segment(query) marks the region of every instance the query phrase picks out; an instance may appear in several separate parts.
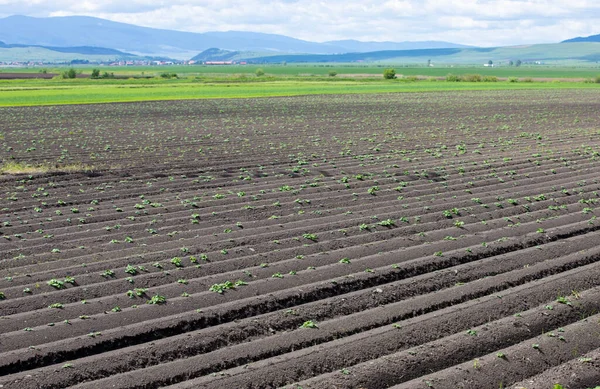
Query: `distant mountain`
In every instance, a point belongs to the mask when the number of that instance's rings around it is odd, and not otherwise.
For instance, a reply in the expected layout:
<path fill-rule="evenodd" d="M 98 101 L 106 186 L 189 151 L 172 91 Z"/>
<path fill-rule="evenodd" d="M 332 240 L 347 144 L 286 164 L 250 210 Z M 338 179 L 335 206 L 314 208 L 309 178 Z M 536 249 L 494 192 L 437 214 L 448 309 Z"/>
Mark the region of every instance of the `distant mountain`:
<path fill-rule="evenodd" d="M 109 47 L 122 51 L 148 55 L 169 55 L 183 59 L 187 59 L 201 51 L 214 47 L 228 50 L 261 51 L 271 51 L 285 53 L 313 52 L 320 53 L 340 52 L 342 48 L 271 34 L 236 32 L 224 32 L 194 33 L 148 28 L 91 17 L 72 16 L 68 17 L 38 18 L 23 16 L 12 16 L 0 20 L 0 40 L 11 43 L 31 45 L 54 46 L 88 46 Z"/>
<path fill-rule="evenodd" d="M 107 47 L 120 51 L 144 55 L 160 55 L 183 59 L 187 59 L 205 50 L 216 47 L 225 50 L 236 51 L 268 52 L 281 54 L 304 53 L 329 54 L 353 52 L 362 52 L 386 49 L 410 48 L 456 47 L 460 45 L 442 42 L 425 42 L 420 46 L 419 42 L 408 43 L 343 41 L 319 43 L 302 40 L 280 35 L 238 31 L 220 32 L 194 33 L 143 27 L 91 17 L 74 16 L 64 17 L 38 18 L 23 16 L 11 16 L 0 20 L 0 40 L 12 44 L 34 45 L 49 47 Z"/>
<path fill-rule="evenodd" d="M 192 58 L 192 60 L 197 61 L 229 61 L 234 59 L 241 53 L 237 51 L 233 51 L 223 50 L 216 48 L 211 48 L 206 50 Z"/>
<path fill-rule="evenodd" d="M 13 48 L 41 48 L 46 49 L 52 51 L 63 53 L 70 53 L 88 55 L 112 55 L 116 57 L 122 58 L 131 57 L 137 57 L 133 54 L 127 53 L 112 49 L 100 47 L 83 46 L 73 47 L 58 47 L 37 45 L 15 44 L 7 44 L 1 41 L 0 42 L 0 48 L 4 48 L 8 49 Z"/>
<path fill-rule="evenodd" d="M 563 41 L 563 42 L 560 43 L 566 43 L 585 42 L 600 42 L 600 34 L 596 35 L 594 35 L 586 37 L 578 37 Z"/>
<path fill-rule="evenodd" d="M 335 63 L 364 62 L 383 61 L 396 60 L 403 63 L 403 58 L 439 58 L 458 54 L 467 49 L 453 48 L 448 49 L 434 49 L 412 50 L 394 50 L 378 51 L 362 53 L 357 52 L 340 54 L 306 54 L 284 55 L 279 55 L 260 57 L 250 57 L 246 59 L 252 63 L 280 63 L 284 62 L 295 63 Z M 425 62 L 425 60 L 420 60 L 420 62 Z"/>
<path fill-rule="evenodd" d="M 520 60 L 524 63 L 544 63 L 556 61 L 595 62 L 600 61 L 600 43 L 589 42 L 565 43 L 530 45 L 488 48 L 453 48 L 410 50 L 391 50 L 362 53 L 328 54 L 306 54 L 259 56 L 253 54 L 246 56 L 242 53 L 237 53 L 236 60 L 245 60 L 250 63 L 327 63 L 374 62 L 396 64 L 404 63 L 419 64 L 431 63 L 434 67 L 441 64 L 486 64 L 491 60 L 497 66 L 507 66 L 512 61 Z"/>
<path fill-rule="evenodd" d="M 400 50 L 412 50 L 431 49 L 454 48 L 466 48 L 474 46 L 463 45 L 440 41 L 426 41 L 412 42 L 408 41 L 404 42 L 363 42 L 355 40 L 340 40 L 325 42 L 327 44 L 344 48 L 346 52 L 370 52 L 377 51 Z"/>

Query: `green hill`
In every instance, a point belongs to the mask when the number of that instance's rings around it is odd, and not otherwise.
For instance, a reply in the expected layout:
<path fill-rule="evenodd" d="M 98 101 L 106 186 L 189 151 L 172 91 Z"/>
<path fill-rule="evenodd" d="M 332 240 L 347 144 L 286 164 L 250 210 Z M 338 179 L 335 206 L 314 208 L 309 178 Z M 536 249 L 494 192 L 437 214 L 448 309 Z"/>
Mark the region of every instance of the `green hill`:
<path fill-rule="evenodd" d="M 61 48 L 61 50 L 51 50 L 53 49 L 37 46 L 24 46 L 0 45 L 0 62 L 38 62 L 67 63 L 76 60 L 95 62 L 101 62 L 128 59 L 143 59 L 143 58 L 124 53 L 120 54 L 115 50 L 91 50 L 75 48 Z"/>
<path fill-rule="evenodd" d="M 370 62 L 393 63 L 427 63 L 430 59 L 433 64 L 437 63 L 458 64 L 484 64 L 491 60 L 495 64 L 507 63 L 513 61 L 551 63 L 582 62 L 595 62 L 600 61 L 600 43 L 592 42 L 582 42 L 578 43 L 568 43 L 546 44 L 488 48 L 465 48 L 383 51 L 364 53 L 352 53 L 333 55 L 300 54 L 296 55 L 280 55 L 257 57 L 250 56 L 246 57 L 241 53 L 238 57 L 245 59 L 252 63 L 327 63 Z"/>
<path fill-rule="evenodd" d="M 228 61 L 235 60 L 241 53 L 237 51 L 233 51 L 223 50 L 216 48 L 211 48 L 206 50 L 192 58 L 192 60 L 197 61 Z"/>
<path fill-rule="evenodd" d="M 39 45 L 13 44 L 7 44 L 1 41 L 0 42 L 0 48 L 10 49 L 11 48 L 25 48 L 23 49 L 32 48 L 39 48 L 62 53 L 74 53 L 86 55 L 107 55 L 123 57 L 136 57 L 136 55 L 128 53 L 113 49 L 101 47 L 84 46 L 70 47 L 55 47 Z"/>

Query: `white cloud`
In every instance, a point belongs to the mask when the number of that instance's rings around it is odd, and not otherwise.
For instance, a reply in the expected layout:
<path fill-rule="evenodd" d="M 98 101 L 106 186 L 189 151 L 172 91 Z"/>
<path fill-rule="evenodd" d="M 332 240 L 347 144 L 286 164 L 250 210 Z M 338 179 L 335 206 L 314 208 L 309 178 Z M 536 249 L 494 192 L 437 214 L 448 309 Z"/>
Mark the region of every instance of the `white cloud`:
<path fill-rule="evenodd" d="M 450 29 L 486 29 L 489 27 L 489 23 L 486 21 L 482 21 L 474 20 L 473 18 L 464 16 L 444 16 L 440 18 L 439 17 L 437 25 L 440 27 L 444 27 Z"/>
<path fill-rule="evenodd" d="M 481 46 L 554 42 L 574 37 L 600 33 L 600 2 L 593 0 L 456 0 L 328 0 L 248 0 L 241 2 L 237 0 L 169 0 L 132 0 L 125 2 L 121 0 L 28 0 L 22 1 L 0 0 L 0 17 L 15 14 L 43 16 L 87 15 L 128 23 L 159 28 L 198 32 L 237 30 L 281 34 L 314 41 L 341 39 L 413 41 L 424 40 L 442 40 Z"/>

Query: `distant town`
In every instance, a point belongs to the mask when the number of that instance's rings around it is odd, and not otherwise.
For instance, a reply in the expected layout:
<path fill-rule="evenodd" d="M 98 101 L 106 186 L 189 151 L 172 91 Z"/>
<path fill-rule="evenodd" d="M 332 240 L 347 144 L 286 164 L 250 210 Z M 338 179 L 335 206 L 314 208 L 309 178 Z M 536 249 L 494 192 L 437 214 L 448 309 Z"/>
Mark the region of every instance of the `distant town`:
<path fill-rule="evenodd" d="M 42 62 L 34 61 L 22 62 L 16 61 L 4 62 L 0 61 L 0 67 L 30 67 L 54 65 L 63 65 L 67 66 L 72 65 L 81 65 L 110 66 L 118 67 L 127 66 L 161 66 L 184 65 L 246 65 L 247 61 L 206 61 L 184 60 L 180 61 L 174 60 L 131 60 L 109 61 L 104 62 L 83 60 L 74 60 L 69 62 Z"/>

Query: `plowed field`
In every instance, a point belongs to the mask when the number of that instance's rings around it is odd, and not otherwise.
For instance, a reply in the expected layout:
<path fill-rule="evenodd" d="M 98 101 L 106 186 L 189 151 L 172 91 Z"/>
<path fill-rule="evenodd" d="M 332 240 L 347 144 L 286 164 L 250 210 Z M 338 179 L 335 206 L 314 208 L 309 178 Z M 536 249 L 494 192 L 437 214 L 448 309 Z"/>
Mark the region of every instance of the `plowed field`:
<path fill-rule="evenodd" d="M 463 92 L 332 96 L 2 108 L 0 118 L 0 159 L 46 168 L 21 174 L 0 175 L 0 388 L 366 388 L 553 388 L 592 388 L 600 384 L 600 222 L 597 218 L 600 186 L 600 90 Z"/>

